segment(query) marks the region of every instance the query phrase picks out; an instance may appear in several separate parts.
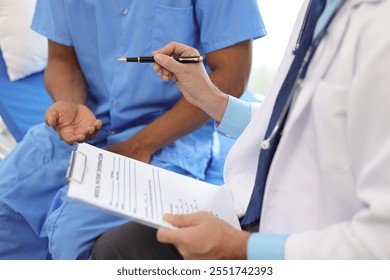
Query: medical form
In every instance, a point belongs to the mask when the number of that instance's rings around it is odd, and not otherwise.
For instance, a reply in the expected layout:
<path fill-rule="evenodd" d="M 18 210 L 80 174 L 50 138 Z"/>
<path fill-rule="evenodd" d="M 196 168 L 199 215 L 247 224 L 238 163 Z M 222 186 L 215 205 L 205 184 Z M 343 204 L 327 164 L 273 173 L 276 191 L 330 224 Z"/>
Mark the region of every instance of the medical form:
<path fill-rule="evenodd" d="M 187 214 L 199 211 L 206 211 L 230 224 L 240 230 L 240 225 L 234 209 L 230 190 L 224 186 L 217 186 L 148 164 L 95 147 L 86 143 L 78 144 L 77 150 L 73 152 L 69 162 L 67 177 L 69 184 L 69 197 L 76 199 L 95 206 L 133 219 L 138 222 L 157 228 L 162 227 L 174 227 L 163 220 L 163 214 Z"/>

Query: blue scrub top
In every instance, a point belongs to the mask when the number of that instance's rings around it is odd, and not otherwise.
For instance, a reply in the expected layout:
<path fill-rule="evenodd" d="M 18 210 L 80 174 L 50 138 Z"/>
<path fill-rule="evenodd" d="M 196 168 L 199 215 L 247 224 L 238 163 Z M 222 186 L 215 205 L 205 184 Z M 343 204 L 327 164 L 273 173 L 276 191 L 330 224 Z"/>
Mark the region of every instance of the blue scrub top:
<path fill-rule="evenodd" d="M 102 119 L 103 127 L 94 144 L 103 147 L 125 140 L 171 108 L 182 96 L 174 82 L 164 83 L 153 70 L 153 64 L 121 63 L 116 60 L 123 56 L 148 56 L 153 51 L 162 47 L 170 41 L 176 41 L 196 47 L 203 55 L 245 40 L 265 36 L 265 31 L 256 0 L 146 0 L 38 0 L 32 28 L 52 41 L 75 48 L 80 65 L 87 81 L 89 93 L 88 105 L 98 118 Z M 211 154 L 213 127 L 211 123 L 157 152 L 154 157 L 181 167 L 196 177 L 203 179 Z"/>

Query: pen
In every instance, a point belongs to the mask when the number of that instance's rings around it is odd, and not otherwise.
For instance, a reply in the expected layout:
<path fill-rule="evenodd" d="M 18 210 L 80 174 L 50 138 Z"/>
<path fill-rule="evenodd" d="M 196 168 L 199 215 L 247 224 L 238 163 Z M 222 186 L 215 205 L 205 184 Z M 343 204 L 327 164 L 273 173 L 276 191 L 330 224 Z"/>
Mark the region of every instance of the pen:
<path fill-rule="evenodd" d="M 147 63 L 153 63 L 155 62 L 154 58 L 150 56 L 151 57 L 122 57 L 117 60 L 120 62 L 128 62 Z M 203 62 L 203 56 L 172 56 L 175 60 L 181 63 L 196 63 Z"/>

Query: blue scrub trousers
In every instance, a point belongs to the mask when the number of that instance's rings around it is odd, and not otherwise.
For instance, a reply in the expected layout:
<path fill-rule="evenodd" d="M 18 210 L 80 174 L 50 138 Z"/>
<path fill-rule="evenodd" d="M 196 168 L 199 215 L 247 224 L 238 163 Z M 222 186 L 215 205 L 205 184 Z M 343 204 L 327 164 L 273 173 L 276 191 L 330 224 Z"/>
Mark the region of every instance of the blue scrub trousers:
<path fill-rule="evenodd" d="M 89 259 L 91 249 L 95 240 L 108 229 L 129 221 L 129 219 L 118 216 L 74 200 L 67 197 L 66 172 L 71 151 L 76 149 L 60 140 L 57 134 L 51 127 L 41 124 L 30 129 L 24 138 L 8 156 L 0 164 L 0 259 Z M 152 159 L 151 164 L 189 176 L 191 175 L 179 167 L 163 162 Z"/>

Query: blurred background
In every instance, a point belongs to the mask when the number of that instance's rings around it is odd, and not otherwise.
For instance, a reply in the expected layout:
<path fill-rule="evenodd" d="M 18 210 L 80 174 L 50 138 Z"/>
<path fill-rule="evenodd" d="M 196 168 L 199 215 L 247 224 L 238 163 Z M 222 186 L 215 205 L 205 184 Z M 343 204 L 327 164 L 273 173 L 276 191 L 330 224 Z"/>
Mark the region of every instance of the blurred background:
<path fill-rule="evenodd" d="M 254 53 L 253 58 L 252 71 L 249 83 L 249 88 L 255 95 L 260 97 L 266 95 L 274 77 L 277 69 L 280 63 L 286 47 L 297 15 L 304 0 L 258 0 L 258 3 L 267 32 L 267 36 L 254 41 Z"/>

